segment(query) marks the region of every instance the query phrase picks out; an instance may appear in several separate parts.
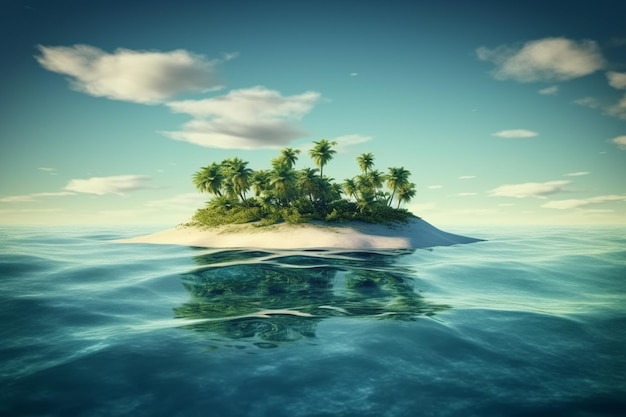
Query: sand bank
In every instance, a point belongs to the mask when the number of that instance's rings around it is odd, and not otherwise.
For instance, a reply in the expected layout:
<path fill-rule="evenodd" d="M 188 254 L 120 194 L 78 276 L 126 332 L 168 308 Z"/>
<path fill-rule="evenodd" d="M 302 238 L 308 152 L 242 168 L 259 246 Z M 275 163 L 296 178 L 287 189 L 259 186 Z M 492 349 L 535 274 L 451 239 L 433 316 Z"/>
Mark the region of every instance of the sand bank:
<path fill-rule="evenodd" d="M 400 223 L 389 226 L 385 225 L 354 222 L 343 224 L 326 223 L 280 224 L 260 227 L 253 224 L 219 226 L 209 228 L 190 226 L 180 226 L 148 235 L 131 238 L 119 241 L 126 243 L 144 243 L 167 244 L 214 248 L 300 249 L 408 249 L 471 243 L 481 240 L 453 234 L 438 229 L 422 219 L 414 219 L 407 223 Z"/>

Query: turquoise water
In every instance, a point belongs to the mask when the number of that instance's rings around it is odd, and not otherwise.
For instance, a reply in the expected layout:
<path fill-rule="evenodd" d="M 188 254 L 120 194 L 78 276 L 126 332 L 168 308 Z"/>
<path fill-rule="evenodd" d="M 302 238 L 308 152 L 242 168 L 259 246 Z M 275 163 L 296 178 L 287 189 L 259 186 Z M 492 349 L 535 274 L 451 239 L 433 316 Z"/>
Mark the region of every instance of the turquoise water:
<path fill-rule="evenodd" d="M 126 230 L 84 231 L 7 228 L 0 230 L 0 416 L 550 416 L 617 416 L 626 414 L 626 228 L 450 230 L 489 240 L 472 244 L 412 251 L 367 252 L 287 251 L 221 251 L 199 248 L 117 243 L 112 240 L 140 232 Z"/>

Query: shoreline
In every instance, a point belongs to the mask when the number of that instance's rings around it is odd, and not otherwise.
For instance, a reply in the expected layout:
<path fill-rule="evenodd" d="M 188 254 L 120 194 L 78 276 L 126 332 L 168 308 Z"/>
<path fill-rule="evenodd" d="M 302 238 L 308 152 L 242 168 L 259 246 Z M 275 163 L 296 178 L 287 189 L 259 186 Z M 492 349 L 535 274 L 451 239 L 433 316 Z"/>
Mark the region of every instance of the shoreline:
<path fill-rule="evenodd" d="M 292 224 L 284 223 L 266 226 L 256 226 L 252 224 L 237 224 L 208 227 L 182 225 L 150 234 L 116 241 L 122 243 L 145 243 L 179 245 L 211 248 L 252 249 L 354 249 L 358 250 L 377 249 L 412 249 L 472 243 L 483 240 L 454 234 L 440 230 L 422 219 L 412 219 L 406 223 L 394 223 L 390 225 L 374 224 L 359 222 L 341 223 L 337 224 L 320 222 Z"/>

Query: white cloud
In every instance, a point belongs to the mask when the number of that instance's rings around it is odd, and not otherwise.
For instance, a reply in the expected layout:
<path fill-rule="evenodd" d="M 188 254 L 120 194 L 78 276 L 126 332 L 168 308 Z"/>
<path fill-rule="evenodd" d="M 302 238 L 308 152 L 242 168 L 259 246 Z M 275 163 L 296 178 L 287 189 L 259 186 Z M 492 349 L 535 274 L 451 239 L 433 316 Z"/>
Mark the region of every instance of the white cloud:
<path fill-rule="evenodd" d="M 0 202 L 15 203 L 36 201 L 42 197 L 52 197 L 73 195 L 76 193 L 70 192 L 43 192 L 41 193 L 36 193 L 24 195 L 9 196 L 0 198 Z"/>
<path fill-rule="evenodd" d="M 439 189 L 443 188 L 443 185 L 431 185 L 426 188 L 430 189 Z"/>
<path fill-rule="evenodd" d="M 584 171 L 578 171 L 580 172 L 575 172 L 564 174 L 564 176 L 569 176 L 573 177 L 584 176 L 590 174 L 590 172 Z"/>
<path fill-rule="evenodd" d="M 538 136 L 538 133 L 530 130 L 524 129 L 511 129 L 509 130 L 503 130 L 493 133 L 492 136 L 504 138 L 527 138 L 534 137 Z"/>
<path fill-rule="evenodd" d="M 626 73 L 611 72 L 607 72 L 606 75 L 608 79 L 610 86 L 617 89 L 626 89 Z"/>
<path fill-rule="evenodd" d="M 625 150 L 626 150 L 626 135 L 624 136 L 619 136 L 612 139 L 611 138 L 611 142 L 618 146 L 620 149 Z"/>
<path fill-rule="evenodd" d="M 73 179 L 68 182 L 64 189 L 70 191 L 99 195 L 108 194 L 122 194 L 129 191 L 133 191 L 148 188 L 146 183 L 151 177 L 140 175 L 119 175 L 121 176 L 97 177 L 93 177 L 86 179 Z"/>
<path fill-rule="evenodd" d="M 574 199 L 560 200 L 550 201 L 540 206 L 546 208 L 559 209 L 563 210 L 577 208 L 585 206 L 592 204 L 598 204 L 607 202 L 618 201 L 626 201 L 626 195 L 604 195 L 583 199 Z"/>
<path fill-rule="evenodd" d="M 475 51 L 479 60 L 493 62 L 496 66 L 493 72 L 494 77 L 501 80 L 512 79 L 521 82 L 567 80 L 584 76 L 592 73 L 604 67 L 605 63 L 597 43 L 591 40 L 585 40 L 578 42 L 563 37 L 559 38 L 548 38 L 526 42 L 522 47 L 501 46 L 491 49 L 484 47 L 480 47 Z"/>
<path fill-rule="evenodd" d="M 349 147 L 370 141 L 373 139 L 371 136 L 367 136 L 358 134 L 351 134 L 349 135 L 343 135 L 329 140 L 338 142 L 335 148 L 339 153 L 345 152 Z"/>
<path fill-rule="evenodd" d="M 460 179 L 464 180 L 476 178 L 476 176 L 472 175 L 462 175 L 464 176 L 459 176 L 458 179 Z"/>
<path fill-rule="evenodd" d="M 539 183 L 533 182 L 517 184 L 509 184 L 503 185 L 491 190 L 488 192 L 490 196 L 497 196 L 521 198 L 532 197 L 544 198 L 545 196 L 555 194 L 563 191 L 564 186 L 570 183 L 570 181 L 548 181 L 550 182 Z"/>
<path fill-rule="evenodd" d="M 215 66 L 221 61 L 217 60 L 208 61 L 204 56 L 193 54 L 185 50 L 176 50 L 168 52 L 150 51 L 138 51 L 120 48 L 110 53 L 88 45 L 82 45 L 50 47 L 39 45 L 40 55 L 34 58 L 47 70 L 69 76 L 71 86 L 76 90 L 90 95 L 118 100 L 150 104 L 162 102 L 179 93 L 206 91 L 220 87 L 214 76 Z M 225 55 L 224 60 L 232 59 L 235 54 Z"/>
<path fill-rule="evenodd" d="M 358 73 L 354 72 L 353 72 L 349 74 L 351 77 L 355 77 L 359 75 Z"/>
<path fill-rule="evenodd" d="M 544 95 L 553 95 L 557 93 L 558 91 L 558 87 L 557 85 L 553 85 L 553 86 L 548 87 L 538 90 L 539 94 Z"/>
<path fill-rule="evenodd" d="M 320 93 L 309 91 L 298 95 L 282 96 L 280 92 L 257 86 L 253 88 L 234 90 L 225 95 L 209 99 L 177 101 L 166 103 L 174 113 L 186 113 L 194 118 L 182 126 L 182 130 L 161 132 L 172 139 L 189 142 L 200 146 L 230 149 L 274 148 L 283 146 L 295 139 L 306 135 L 291 124 L 308 113 L 320 98 Z"/>

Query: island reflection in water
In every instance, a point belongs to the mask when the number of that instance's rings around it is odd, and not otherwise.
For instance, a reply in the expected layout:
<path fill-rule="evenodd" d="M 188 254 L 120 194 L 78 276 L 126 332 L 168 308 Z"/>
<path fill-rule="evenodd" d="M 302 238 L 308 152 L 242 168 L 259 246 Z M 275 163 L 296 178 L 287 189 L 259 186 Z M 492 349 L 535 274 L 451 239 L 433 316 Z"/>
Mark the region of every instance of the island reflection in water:
<path fill-rule="evenodd" d="M 401 320 L 411 320 L 420 315 L 431 316 L 450 307 L 427 302 L 414 289 L 415 271 L 399 264 L 397 260 L 413 251 L 352 252 L 308 251 L 275 253 L 262 251 L 228 250 L 203 254 L 194 258 L 201 267 L 182 276 L 182 283 L 191 296 L 190 301 L 174 309 L 176 318 L 193 321 L 181 327 L 240 342 L 246 341 L 260 347 L 276 347 L 278 342 L 286 342 L 315 337 L 317 323 L 331 317 L 338 317 Z"/>

